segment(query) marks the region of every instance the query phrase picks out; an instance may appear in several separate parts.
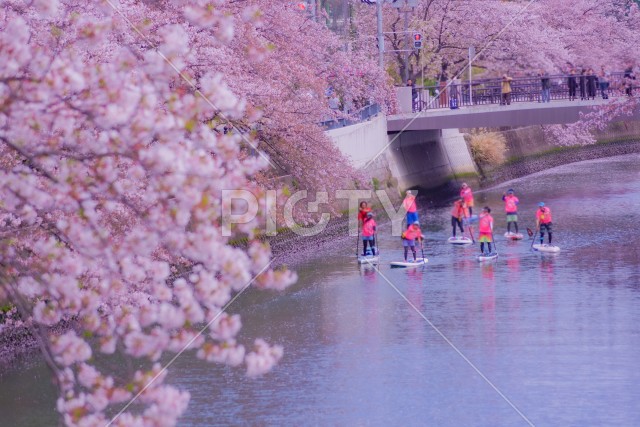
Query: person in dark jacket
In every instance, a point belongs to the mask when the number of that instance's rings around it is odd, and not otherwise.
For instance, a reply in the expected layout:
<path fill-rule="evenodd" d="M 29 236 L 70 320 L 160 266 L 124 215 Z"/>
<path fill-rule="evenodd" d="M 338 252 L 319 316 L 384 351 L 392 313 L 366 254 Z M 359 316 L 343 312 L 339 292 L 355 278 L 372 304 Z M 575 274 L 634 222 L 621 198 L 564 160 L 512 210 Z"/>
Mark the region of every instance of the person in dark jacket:
<path fill-rule="evenodd" d="M 580 74 L 579 80 L 580 94 L 581 100 L 587 99 L 586 98 L 586 70 L 582 67 Z"/>
<path fill-rule="evenodd" d="M 634 81 L 636 78 L 634 73 L 633 72 L 633 66 L 629 65 L 625 70 L 624 75 L 624 82 L 623 82 L 625 89 L 625 94 L 630 97 L 634 95 L 632 93 L 633 89 L 633 85 Z"/>
<path fill-rule="evenodd" d="M 547 73 L 543 70 L 541 70 L 539 75 L 541 79 L 541 102 L 550 102 L 550 96 L 551 82 L 549 77 Z"/>
<path fill-rule="evenodd" d="M 590 68 L 587 73 L 587 94 L 589 99 L 595 99 L 596 94 L 597 78 L 592 68 Z"/>
<path fill-rule="evenodd" d="M 568 84 L 569 94 L 569 98 L 571 101 L 576 99 L 576 94 L 577 85 L 576 78 L 576 70 L 571 68 L 567 83 Z"/>

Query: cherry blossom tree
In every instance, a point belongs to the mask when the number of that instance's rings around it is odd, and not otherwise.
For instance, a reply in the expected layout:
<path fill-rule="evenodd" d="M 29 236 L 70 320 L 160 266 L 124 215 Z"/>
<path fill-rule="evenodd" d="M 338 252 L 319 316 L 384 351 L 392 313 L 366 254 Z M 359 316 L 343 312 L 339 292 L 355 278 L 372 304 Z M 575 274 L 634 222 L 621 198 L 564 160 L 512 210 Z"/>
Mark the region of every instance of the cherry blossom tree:
<path fill-rule="evenodd" d="M 130 1 L 75 2 L 5 0 L 0 11 L 0 160 L 0 260 L 0 300 L 11 302 L 33 330 L 61 391 L 57 406 L 66 425 L 173 425 L 187 406 L 190 394 L 164 383 L 167 371 L 158 363 L 163 354 L 193 351 L 202 359 L 234 366 L 245 365 L 248 375 L 259 375 L 270 369 L 282 356 L 282 349 L 260 340 L 244 345 L 236 338 L 241 327 L 240 317 L 226 313 L 227 305 L 248 286 L 281 290 L 296 279 L 292 272 L 271 268 L 269 247 L 253 238 L 265 212 L 253 220 L 236 226 L 228 238 L 221 233 L 224 190 L 247 189 L 259 196 L 265 191 L 254 178 L 269 166 L 265 157 L 249 154 L 245 147 L 258 143 L 252 132 L 217 132 L 223 123 L 242 123 L 248 130 L 258 123 L 257 107 L 235 94 L 216 67 L 199 67 L 201 42 L 220 50 L 237 29 L 224 7 L 207 2 L 152 4 Z M 115 353 L 140 360 L 133 367 L 113 370 L 105 368 Z M 228 240 L 248 235 L 250 242 L 247 249 L 232 247 Z M 63 322 L 70 326 L 63 334 L 49 336 L 47 327 Z M 242 52 L 247 57 L 259 61 L 260 52 Z M 242 18 L 258 27 L 253 12 Z M 348 84 L 348 78 L 336 77 L 336 85 Z M 150 21 L 162 17 L 162 25 L 152 26 Z"/>
<path fill-rule="evenodd" d="M 539 0 L 532 2 L 528 0 L 471 2 L 456 0 L 418 0 L 418 6 L 410 16 L 409 29 L 423 34 L 423 48 L 408 55 L 409 63 L 402 52 L 389 53 L 386 57 L 388 66 L 400 77 L 408 66 L 410 78 L 418 78 L 424 68 L 425 75 L 432 77 L 446 76 L 450 78 L 458 74 L 468 63 L 468 48 L 472 45 L 479 54 L 474 64 L 496 74 L 507 71 L 528 73 L 544 69 L 549 72 L 560 72 L 568 64 L 598 68 L 602 65 L 620 69 L 629 61 L 637 62 L 640 58 L 632 47 L 637 43 L 638 5 L 631 0 L 578 0 L 570 2 L 559 0 Z M 357 27 L 355 43 L 374 54 L 376 48 L 373 30 L 375 26 L 375 8 L 357 2 L 355 21 Z M 393 52 L 405 49 L 403 16 L 394 8 L 385 5 L 384 14 L 386 48 Z"/>

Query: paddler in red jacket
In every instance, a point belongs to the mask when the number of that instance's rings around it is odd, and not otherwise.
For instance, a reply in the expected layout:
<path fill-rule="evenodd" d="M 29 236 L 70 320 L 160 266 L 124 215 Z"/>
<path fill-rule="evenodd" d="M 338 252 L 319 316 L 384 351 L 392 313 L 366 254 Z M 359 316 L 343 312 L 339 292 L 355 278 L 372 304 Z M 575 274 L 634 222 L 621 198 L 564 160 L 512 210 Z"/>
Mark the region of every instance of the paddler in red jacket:
<path fill-rule="evenodd" d="M 404 250 L 404 260 L 407 261 L 408 249 L 411 248 L 413 255 L 414 262 L 417 258 L 415 243 L 416 240 L 422 241 L 424 237 L 421 232 L 419 223 L 420 222 L 416 221 L 411 224 L 407 230 L 402 233 L 403 244 Z"/>
<path fill-rule="evenodd" d="M 545 229 L 548 233 L 548 244 L 551 245 L 552 243 L 552 220 L 551 211 L 549 207 L 545 206 L 545 202 L 541 202 L 538 204 L 539 208 L 536 212 L 536 228 L 540 230 L 540 244 L 543 244 Z"/>
<path fill-rule="evenodd" d="M 484 254 L 484 244 L 487 243 L 488 245 L 488 254 L 492 254 L 493 227 L 494 222 L 493 218 L 490 214 L 491 210 L 489 207 L 484 207 L 479 217 L 479 238 L 481 253 Z"/>
<path fill-rule="evenodd" d="M 517 211 L 517 207 L 519 203 L 519 200 L 517 196 L 515 196 L 513 189 L 509 189 L 507 193 L 503 194 L 502 200 L 504 201 L 505 205 L 505 209 L 507 220 L 507 232 L 510 233 L 511 231 L 511 223 L 513 223 L 515 227 L 515 233 L 518 234 Z"/>
<path fill-rule="evenodd" d="M 362 227 L 363 252 L 363 256 L 367 256 L 367 244 L 369 244 L 371 249 L 371 255 L 375 256 L 376 254 L 375 241 L 376 223 L 371 212 L 368 212 L 364 220 Z"/>
<path fill-rule="evenodd" d="M 365 218 L 366 220 L 367 213 L 369 213 L 373 210 L 367 205 L 369 204 L 365 201 L 361 201 L 359 205 L 358 218 L 358 225 L 361 226 L 364 222 Z"/>
<path fill-rule="evenodd" d="M 452 236 L 455 238 L 456 236 L 456 226 L 458 226 L 461 232 L 464 236 L 463 220 L 469 217 L 469 211 L 465 202 L 461 196 L 459 199 L 455 201 L 451 213 Z"/>
<path fill-rule="evenodd" d="M 469 211 L 469 217 L 470 215 L 471 217 L 474 204 L 474 200 L 473 193 L 471 189 L 468 185 L 467 183 L 463 183 L 460 192 L 460 197 L 463 198 L 466 204 Z"/>

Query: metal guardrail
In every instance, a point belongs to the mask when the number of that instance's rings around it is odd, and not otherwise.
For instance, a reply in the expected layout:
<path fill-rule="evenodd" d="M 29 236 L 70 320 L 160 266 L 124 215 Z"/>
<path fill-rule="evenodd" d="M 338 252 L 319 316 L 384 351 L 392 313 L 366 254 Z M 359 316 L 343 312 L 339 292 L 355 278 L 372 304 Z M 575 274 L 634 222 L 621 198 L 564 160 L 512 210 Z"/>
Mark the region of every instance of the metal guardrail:
<path fill-rule="evenodd" d="M 457 107 L 464 106 L 470 107 L 479 105 L 502 104 L 502 78 L 472 80 L 470 97 L 470 83 L 465 83 L 436 86 L 415 87 L 412 94 L 413 104 L 413 111 L 420 111 L 447 108 L 451 108 L 451 100 L 454 99 Z M 577 74 L 572 76 L 568 75 L 548 75 L 551 85 L 549 90 L 550 100 L 591 99 L 606 97 L 628 96 L 627 89 L 627 83 L 632 82 L 631 93 L 639 87 L 635 85 L 635 79 L 626 78 L 624 72 L 615 72 L 608 75 L 608 83 L 605 88 L 601 88 L 597 75 L 591 76 Z M 522 102 L 542 102 L 542 85 L 540 76 L 535 77 L 515 78 L 511 79 L 511 103 Z M 569 77 L 575 78 L 575 95 L 570 97 Z M 589 77 L 595 79 L 595 93 L 589 91 Z"/>
<path fill-rule="evenodd" d="M 348 118 L 336 118 L 325 120 L 319 124 L 326 130 L 330 130 L 364 122 L 375 116 L 381 112 L 380 104 L 374 103 L 364 107 L 354 113 L 350 114 Z"/>

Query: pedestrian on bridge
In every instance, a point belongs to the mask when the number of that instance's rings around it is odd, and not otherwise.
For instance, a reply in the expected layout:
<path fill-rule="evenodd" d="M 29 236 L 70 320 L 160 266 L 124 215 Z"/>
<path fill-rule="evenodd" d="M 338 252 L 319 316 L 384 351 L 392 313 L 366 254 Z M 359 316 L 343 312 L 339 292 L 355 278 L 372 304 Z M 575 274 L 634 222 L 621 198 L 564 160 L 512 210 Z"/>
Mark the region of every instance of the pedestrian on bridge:
<path fill-rule="evenodd" d="M 593 69 L 589 68 L 587 72 L 587 94 L 589 99 L 591 99 L 595 100 L 596 92 L 596 87 L 597 77 Z"/>
<path fill-rule="evenodd" d="M 541 79 L 541 103 L 550 102 L 550 97 L 551 81 L 547 73 L 543 70 L 541 70 L 539 75 Z"/>
<path fill-rule="evenodd" d="M 501 88 L 502 100 L 501 105 L 510 105 L 511 101 L 511 95 L 512 91 L 511 82 L 513 79 L 506 74 L 503 75 L 503 76 Z"/>
<path fill-rule="evenodd" d="M 580 74 L 579 83 L 581 100 L 585 100 L 586 98 L 586 69 L 582 68 Z"/>
<path fill-rule="evenodd" d="M 633 82 L 636 78 L 634 73 L 633 71 L 633 67 L 634 66 L 630 65 L 625 69 L 624 74 L 624 81 L 625 93 L 626 95 L 631 97 L 632 95 L 633 86 Z"/>
<path fill-rule="evenodd" d="M 569 91 L 569 100 L 572 101 L 576 99 L 576 91 L 577 87 L 576 74 L 576 69 L 572 68 L 570 71 L 567 83 Z"/>
<path fill-rule="evenodd" d="M 609 81 L 610 73 L 606 71 L 604 66 L 602 66 L 598 77 L 598 81 L 601 93 L 602 99 L 608 99 L 608 95 L 606 92 L 609 86 Z"/>

